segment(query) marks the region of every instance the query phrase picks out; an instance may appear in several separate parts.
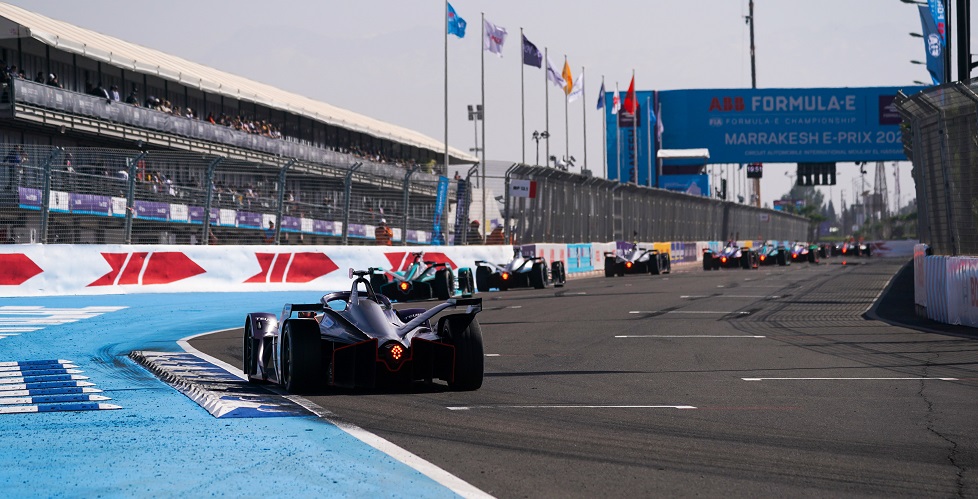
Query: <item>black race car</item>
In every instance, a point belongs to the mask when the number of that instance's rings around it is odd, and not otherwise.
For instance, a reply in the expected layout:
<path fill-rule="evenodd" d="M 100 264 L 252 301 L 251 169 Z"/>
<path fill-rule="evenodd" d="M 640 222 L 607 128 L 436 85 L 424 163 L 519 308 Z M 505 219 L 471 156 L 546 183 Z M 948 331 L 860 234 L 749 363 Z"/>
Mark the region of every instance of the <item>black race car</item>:
<path fill-rule="evenodd" d="M 552 282 L 555 287 L 562 287 L 566 281 L 566 272 L 563 262 L 556 261 L 548 267 L 546 260 L 542 257 L 528 256 L 523 256 L 520 248 L 515 246 L 513 259 L 507 264 L 495 264 L 480 260 L 475 262 L 476 266 L 475 278 L 477 290 L 483 292 L 493 289 L 505 290 L 514 288 L 531 287 L 542 290 Z"/>
<path fill-rule="evenodd" d="M 243 339 L 243 370 L 250 382 L 269 382 L 283 385 L 287 391 L 297 393 L 313 391 L 325 386 L 353 388 L 369 388 L 385 385 L 405 385 L 414 381 L 444 380 L 450 388 L 457 390 L 476 390 L 482 385 L 484 373 L 484 352 L 481 328 L 475 315 L 482 310 L 481 298 L 453 298 L 431 308 L 395 310 L 388 298 L 375 292 L 367 277 L 375 272 L 373 268 L 362 271 L 349 270 L 351 278 L 355 278 L 350 291 L 328 293 L 315 304 L 286 304 L 279 319 L 269 313 L 251 313 L 246 316 Z M 443 311 L 462 310 L 435 318 Z"/>
<path fill-rule="evenodd" d="M 758 265 L 765 266 L 776 265 L 783 266 L 790 265 L 791 261 L 788 250 L 783 246 L 769 241 L 756 250 L 758 257 Z"/>
<path fill-rule="evenodd" d="M 733 268 L 754 269 L 758 268 L 758 255 L 750 248 L 741 248 L 733 243 L 728 243 L 723 249 L 718 252 L 708 248 L 704 249 L 703 256 L 703 269 L 708 271 L 723 268 Z"/>
<path fill-rule="evenodd" d="M 431 261 L 424 261 L 424 252 L 414 252 L 413 261 L 407 270 L 396 272 L 388 270 L 375 269 L 375 273 L 370 276 L 371 284 L 376 291 L 391 299 L 399 302 L 435 299 L 445 300 L 455 295 L 470 296 L 474 293 L 474 281 L 471 269 L 467 268 L 459 268 L 457 280 L 452 267 L 445 263 L 438 263 Z"/>
<path fill-rule="evenodd" d="M 819 258 L 818 247 L 817 245 L 800 242 L 798 242 L 793 245 L 790 255 L 791 260 L 794 262 L 807 262 L 816 264 L 819 263 Z"/>
<path fill-rule="evenodd" d="M 670 257 L 668 253 L 662 253 L 657 250 L 644 248 L 632 244 L 630 248 L 617 250 L 613 252 L 605 252 L 604 267 L 605 277 L 622 276 L 626 274 L 661 274 L 670 273 L 671 269 Z"/>

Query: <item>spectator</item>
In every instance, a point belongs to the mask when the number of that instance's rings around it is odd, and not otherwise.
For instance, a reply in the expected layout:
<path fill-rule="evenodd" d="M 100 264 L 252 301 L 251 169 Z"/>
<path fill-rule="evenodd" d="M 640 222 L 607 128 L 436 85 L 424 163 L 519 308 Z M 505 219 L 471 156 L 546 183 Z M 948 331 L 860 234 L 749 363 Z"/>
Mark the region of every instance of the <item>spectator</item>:
<path fill-rule="evenodd" d="M 101 81 L 91 90 L 91 95 L 106 99 L 108 101 L 112 100 L 107 90 L 103 86 Z"/>
<path fill-rule="evenodd" d="M 39 71 L 36 76 L 34 80 L 34 82 L 43 84 L 44 83 L 45 83 L 44 73 Z"/>
<path fill-rule="evenodd" d="M 269 244 L 274 243 L 275 239 L 275 222 L 270 220 L 269 220 L 268 224 L 268 228 L 264 230 L 265 236 L 264 242 Z"/>
<path fill-rule="evenodd" d="M 47 81 L 47 85 L 59 88 L 63 88 L 63 86 L 60 82 L 56 74 L 52 73 L 51 72 Z"/>
<path fill-rule="evenodd" d="M 505 237 L 503 232 L 503 228 L 501 225 L 497 225 L 487 237 L 486 244 L 491 245 L 501 245 L 505 243 Z"/>
<path fill-rule="evenodd" d="M 466 237 L 466 243 L 469 245 L 481 245 L 484 243 L 482 235 L 480 231 L 480 223 L 476 220 L 472 220 L 469 225 Z"/>
<path fill-rule="evenodd" d="M 113 84 L 110 88 L 110 94 L 111 100 L 118 102 L 121 101 L 121 97 L 118 86 Z"/>
<path fill-rule="evenodd" d="M 125 103 L 138 107 L 140 107 L 139 101 L 137 95 L 137 89 L 134 87 L 126 99 Z"/>
<path fill-rule="evenodd" d="M 378 245 L 382 245 L 391 246 L 393 234 L 392 230 L 388 227 L 385 219 L 381 219 L 380 224 L 376 227 L 375 231 L 375 235 L 376 241 Z"/>

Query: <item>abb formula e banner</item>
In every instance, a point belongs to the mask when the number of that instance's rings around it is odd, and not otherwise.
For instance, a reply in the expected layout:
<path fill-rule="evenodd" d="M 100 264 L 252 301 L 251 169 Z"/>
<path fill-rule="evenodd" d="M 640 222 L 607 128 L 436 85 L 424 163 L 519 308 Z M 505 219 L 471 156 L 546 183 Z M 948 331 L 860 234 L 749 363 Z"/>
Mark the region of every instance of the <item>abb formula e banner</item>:
<path fill-rule="evenodd" d="M 476 260 L 506 262 L 513 256 L 511 246 L 412 247 L 350 246 L 191 246 L 169 245 L 136 246 L 116 245 L 1 245 L 0 250 L 0 297 L 56 295 L 82 295 L 189 292 L 231 292 L 309 290 L 329 291 L 347 289 L 350 284 L 348 269 L 382 268 L 389 270 L 404 270 L 413 260 L 413 252 L 424 252 L 424 260 L 448 263 L 453 268 L 474 267 Z"/>

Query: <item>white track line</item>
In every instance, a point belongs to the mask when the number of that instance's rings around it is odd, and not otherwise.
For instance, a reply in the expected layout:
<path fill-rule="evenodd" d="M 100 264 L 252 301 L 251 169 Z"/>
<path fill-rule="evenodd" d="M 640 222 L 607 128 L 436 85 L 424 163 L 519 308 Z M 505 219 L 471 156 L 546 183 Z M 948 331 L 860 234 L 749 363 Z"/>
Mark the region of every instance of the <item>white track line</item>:
<path fill-rule="evenodd" d="M 766 338 L 766 336 L 750 335 L 616 335 L 615 338 Z"/>
<path fill-rule="evenodd" d="M 282 394 L 285 398 L 303 407 L 320 418 L 336 426 L 362 442 L 386 454 L 428 477 L 459 495 L 468 498 L 491 498 L 492 496 L 435 465 L 381 437 L 371 433 L 355 425 L 341 421 L 332 413 L 299 396 Z M 225 329 L 198 334 L 181 339 L 177 342 L 184 350 L 223 368 L 230 373 L 243 379 L 247 379 L 242 370 L 201 352 L 190 345 L 189 341 L 196 337 L 229 330 Z"/>
<path fill-rule="evenodd" d="M 655 409 L 659 408 L 672 409 L 698 409 L 694 406 L 684 405 L 477 405 L 475 406 L 447 406 L 447 410 L 458 411 L 477 409 L 507 409 L 511 408 L 520 409 L 612 409 L 616 408 L 627 409 Z"/>
<path fill-rule="evenodd" d="M 745 381 L 777 381 L 800 380 L 884 380 L 888 381 L 893 380 L 930 380 L 957 381 L 957 378 L 923 377 L 779 377 L 775 378 L 741 378 Z"/>
<path fill-rule="evenodd" d="M 654 314 L 658 313 L 665 314 L 736 314 L 750 314 L 750 312 L 744 311 L 687 311 L 675 310 L 673 311 L 630 311 L 629 314 Z"/>

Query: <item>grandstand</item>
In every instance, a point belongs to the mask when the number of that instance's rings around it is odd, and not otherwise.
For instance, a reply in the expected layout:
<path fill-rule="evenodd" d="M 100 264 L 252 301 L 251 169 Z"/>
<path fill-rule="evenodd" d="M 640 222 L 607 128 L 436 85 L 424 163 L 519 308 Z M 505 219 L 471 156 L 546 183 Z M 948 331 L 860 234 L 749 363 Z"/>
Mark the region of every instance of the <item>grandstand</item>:
<path fill-rule="evenodd" d="M 423 241 L 430 226 L 438 174 L 443 174 L 446 145 L 423 134 L 96 32 L 0 3 L 0 81 L 0 134 L 6 166 L 0 178 L 0 227 L 18 242 L 30 242 L 35 232 L 47 232 L 30 212 L 37 211 L 16 188 L 42 189 L 44 185 L 27 185 L 28 180 L 70 174 L 61 184 L 86 187 L 85 194 L 124 198 L 126 193 L 100 192 L 107 178 L 128 173 L 128 159 L 139 158 L 136 193 L 181 197 L 188 207 L 208 205 L 207 184 L 219 199 L 211 201 L 238 210 L 250 201 L 263 207 L 262 220 L 284 217 L 292 204 L 303 204 L 302 214 L 317 212 L 319 221 L 340 223 L 340 205 L 355 191 L 359 198 L 351 202 L 352 218 L 342 223 L 363 225 L 362 233 L 382 215 L 405 233 L 412 230 Z M 117 226 L 68 212 L 60 242 L 121 242 Z M 146 226 L 137 214 L 135 222 L 145 233 L 146 242 L 197 243 L 200 228 L 165 225 Z M 265 224 L 258 227 L 223 226 L 224 241 L 248 242 Z M 457 149 L 447 148 L 450 171 L 467 168 L 479 159 Z M 303 236 L 301 243 L 335 242 L 335 233 L 285 227 Z M 16 168 L 9 164 L 13 157 L 19 157 Z"/>

